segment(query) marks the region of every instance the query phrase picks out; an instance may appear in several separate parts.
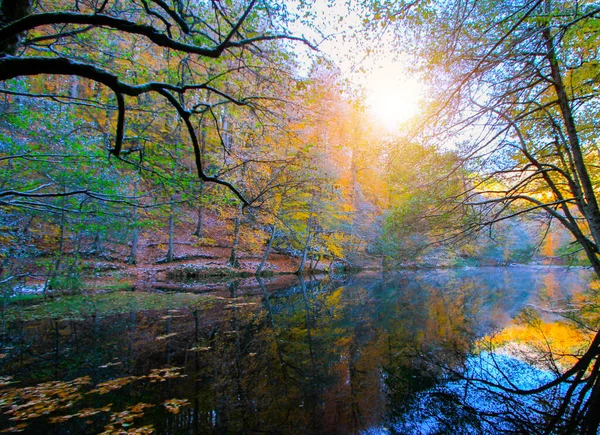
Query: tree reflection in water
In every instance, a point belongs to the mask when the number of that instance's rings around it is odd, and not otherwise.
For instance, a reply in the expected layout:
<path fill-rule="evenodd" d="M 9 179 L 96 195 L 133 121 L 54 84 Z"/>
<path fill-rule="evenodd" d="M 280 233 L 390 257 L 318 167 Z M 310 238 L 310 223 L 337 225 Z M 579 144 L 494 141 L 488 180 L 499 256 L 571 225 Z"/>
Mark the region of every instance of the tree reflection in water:
<path fill-rule="evenodd" d="M 592 387 L 571 381 L 595 379 L 595 355 L 586 364 L 594 369 L 574 370 L 594 337 L 586 328 L 594 328 L 598 315 L 592 308 L 593 294 L 584 294 L 589 274 L 578 270 L 485 269 L 408 272 L 383 277 L 305 278 L 286 290 L 270 292 L 260 279 L 253 291 L 232 282 L 227 293 L 214 296 L 211 308 L 175 307 L 166 311 L 136 311 L 81 320 L 47 320 L 10 323 L 0 361 L 7 385 L 0 391 L 1 429 L 21 429 L 26 433 L 102 432 L 211 433 L 384 433 L 576 433 L 585 422 L 577 416 L 593 403 Z M 71 396 L 47 409 L 28 405 L 26 395 L 43 394 L 48 405 L 54 400 L 47 385 L 58 385 Z M 90 419 L 90 409 L 98 412 Z"/>

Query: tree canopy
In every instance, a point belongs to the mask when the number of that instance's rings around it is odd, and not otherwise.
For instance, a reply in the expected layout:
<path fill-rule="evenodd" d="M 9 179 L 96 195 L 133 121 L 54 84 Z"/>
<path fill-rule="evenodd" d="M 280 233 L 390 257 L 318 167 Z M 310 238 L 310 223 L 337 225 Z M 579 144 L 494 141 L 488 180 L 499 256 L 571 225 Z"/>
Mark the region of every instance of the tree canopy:
<path fill-rule="evenodd" d="M 276 77 L 287 74 L 285 40 L 311 45 L 306 39 L 294 36 L 285 28 L 289 13 L 283 5 L 262 1 L 240 2 L 189 2 L 177 1 L 170 4 L 160 0 L 123 2 L 117 1 L 39 2 L 19 1 L 2 1 L 0 20 L 0 81 L 6 83 L 2 91 L 7 97 L 20 95 L 32 98 L 50 100 L 63 105 L 85 105 L 106 112 L 113 133 L 105 145 L 106 151 L 117 158 L 130 161 L 132 155 L 143 153 L 139 137 L 131 125 L 141 106 L 153 106 L 181 124 L 182 136 L 177 139 L 186 142 L 193 152 L 190 157 L 201 180 L 226 185 L 243 203 L 250 203 L 238 188 L 219 174 L 211 174 L 202 152 L 197 124 L 205 118 L 215 122 L 217 129 L 225 127 L 219 121 L 228 105 L 242 107 L 258 121 L 273 114 L 272 101 L 283 96 L 276 88 L 284 85 Z M 25 88 L 19 79 L 30 76 L 56 77 L 56 89 L 38 92 Z M 77 86 L 75 78 L 81 79 L 94 95 L 81 95 L 72 87 Z M 2 197 L 42 195 L 12 190 L 2 193 Z M 226 149 L 229 131 L 219 131 L 220 142 Z"/>

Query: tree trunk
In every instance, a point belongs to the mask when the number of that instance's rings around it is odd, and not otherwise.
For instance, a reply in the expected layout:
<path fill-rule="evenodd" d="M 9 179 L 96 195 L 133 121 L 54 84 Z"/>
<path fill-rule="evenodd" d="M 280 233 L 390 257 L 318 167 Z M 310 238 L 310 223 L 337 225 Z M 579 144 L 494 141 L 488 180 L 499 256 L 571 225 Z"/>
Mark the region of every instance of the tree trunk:
<path fill-rule="evenodd" d="M 315 270 L 318 266 L 322 258 L 320 254 L 318 255 L 317 255 L 315 264 L 314 265 L 313 267 L 312 262 L 311 260 L 311 272 Z"/>
<path fill-rule="evenodd" d="M 138 226 L 139 208 L 138 209 L 139 204 L 136 199 L 136 204 L 133 210 L 132 214 L 131 219 L 133 226 L 133 231 L 131 245 L 131 249 L 128 257 L 126 262 L 133 265 L 137 264 L 137 256 L 139 240 L 139 230 Z M 135 181 L 133 188 L 133 197 L 137 196 L 138 190 L 138 180 Z"/>
<path fill-rule="evenodd" d="M 99 230 L 95 233 L 94 238 L 89 252 L 95 254 L 99 254 L 102 252 L 103 246 L 102 239 L 102 235 L 100 230 Z"/>
<path fill-rule="evenodd" d="M 139 240 L 139 230 L 137 226 L 138 225 L 135 225 L 133 231 L 131 246 L 131 248 L 129 256 L 126 263 L 134 265 L 137 264 L 137 256 Z"/>
<path fill-rule="evenodd" d="M 305 267 L 308 251 L 312 237 L 312 233 L 310 230 L 310 225 L 307 229 L 307 233 L 305 243 L 303 250 L 302 258 L 301 263 L 296 273 L 296 274 L 301 275 L 303 272 Z"/>
<path fill-rule="evenodd" d="M 200 184 L 199 197 L 200 203 L 197 210 L 197 223 L 196 228 L 193 235 L 199 238 L 203 237 L 203 207 L 202 198 L 204 194 L 205 184 L 201 179 Z M 201 154 L 204 155 L 206 144 L 206 130 L 204 126 L 204 118 L 201 118 L 200 129 L 201 127 L 201 133 L 200 137 L 201 145 Z"/>
<path fill-rule="evenodd" d="M 174 248 L 174 221 L 175 209 L 174 202 L 174 198 L 172 195 L 171 199 L 170 204 L 169 224 L 169 233 L 168 250 L 165 259 L 168 263 L 169 262 L 173 261 L 175 257 Z"/>
<path fill-rule="evenodd" d="M 271 228 L 270 237 L 264 254 L 261 262 L 254 273 L 259 276 L 267 260 L 270 253 L 275 236 L 276 228 L 276 224 L 274 223 Z"/>
<path fill-rule="evenodd" d="M 199 206 L 197 210 L 197 223 L 196 228 L 193 234 L 195 236 L 199 238 L 203 237 L 203 207 Z"/>
<path fill-rule="evenodd" d="M 198 220 L 196 224 L 196 229 L 193 234 L 195 236 L 199 238 L 203 236 L 204 234 L 204 208 L 201 203 L 198 207 Z M 199 195 L 201 199 L 203 194 L 204 196 L 204 182 L 200 182 L 200 191 Z"/>
<path fill-rule="evenodd" d="M 551 33 L 550 28 L 546 27 L 543 32 L 547 51 L 548 49 L 547 58 L 551 73 L 553 86 L 557 95 L 557 99 L 567 134 L 569 145 L 573 160 L 574 172 L 576 173 L 580 183 L 582 192 L 575 192 L 577 201 L 588 224 L 591 234 L 596 246 L 600 246 L 600 209 L 596 197 L 592 181 L 587 169 L 581 148 L 579 138 L 568 95 L 563 82 L 562 75 L 554 47 L 554 42 Z"/>
<path fill-rule="evenodd" d="M 242 207 L 241 202 L 238 207 L 238 211 L 235 218 L 234 235 L 229 264 L 231 267 L 238 268 L 240 267 L 238 253 L 237 254 L 239 244 L 239 240 L 241 223 Z"/>
<path fill-rule="evenodd" d="M 54 265 L 49 267 L 49 272 L 43 290 L 44 299 L 47 295 L 47 291 L 50 287 L 50 281 L 58 275 L 61 264 L 64 251 L 64 235 L 65 221 L 66 221 L 64 208 L 65 200 L 64 196 L 61 200 L 61 209 L 62 207 L 59 229 L 59 245 L 57 255 L 55 260 Z"/>

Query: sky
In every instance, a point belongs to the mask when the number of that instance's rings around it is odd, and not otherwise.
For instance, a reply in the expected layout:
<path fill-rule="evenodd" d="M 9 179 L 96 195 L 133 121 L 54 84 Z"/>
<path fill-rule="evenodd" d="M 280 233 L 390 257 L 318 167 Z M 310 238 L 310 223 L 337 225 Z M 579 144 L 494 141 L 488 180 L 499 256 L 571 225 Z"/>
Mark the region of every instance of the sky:
<path fill-rule="evenodd" d="M 328 0 L 316 0 L 312 7 L 318 18 L 318 26 L 327 35 L 326 40 L 311 28 L 299 26 L 296 31 L 317 43 L 320 50 L 338 66 L 344 79 L 357 89 L 362 89 L 370 112 L 380 123 L 382 127 L 389 131 L 395 130 L 419 111 L 419 101 L 425 93 L 425 88 L 416 77 L 411 75 L 407 67 L 407 56 L 402 57 L 394 47 L 394 36 L 389 32 L 380 36 L 377 40 L 369 41 L 360 37 L 344 38 L 344 33 L 351 34 L 362 26 L 362 18 L 356 12 L 348 13 L 344 0 L 338 0 L 333 3 Z M 367 54 L 367 51 L 376 52 L 378 54 Z"/>

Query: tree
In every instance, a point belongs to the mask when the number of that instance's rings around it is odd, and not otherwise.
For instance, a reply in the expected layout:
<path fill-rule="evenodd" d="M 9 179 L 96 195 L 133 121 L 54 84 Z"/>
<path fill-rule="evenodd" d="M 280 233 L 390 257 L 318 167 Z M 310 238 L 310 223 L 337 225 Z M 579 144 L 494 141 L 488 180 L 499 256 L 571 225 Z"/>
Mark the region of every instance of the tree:
<path fill-rule="evenodd" d="M 229 104 L 247 108 L 254 115 L 269 112 L 268 95 L 253 94 L 252 80 L 227 90 L 222 86 L 224 81 L 231 84 L 231 76 L 254 76 L 255 83 L 265 76 L 260 69 L 268 70 L 271 62 L 280 55 L 283 40 L 299 41 L 308 44 L 307 40 L 289 35 L 285 27 L 288 16 L 286 9 L 266 1 L 252 0 L 246 4 L 239 2 L 183 2 L 178 0 L 168 3 L 161 0 L 123 2 L 88 0 L 74 3 L 20 0 L 0 2 L 0 81 L 5 83 L 1 92 L 8 96 L 23 95 L 32 98 L 54 100 L 66 105 L 73 104 L 97 105 L 108 109 L 110 122 L 114 122 L 112 138 L 105 148 L 109 155 L 132 164 L 131 156 L 141 156 L 142 147 L 127 123 L 129 115 L 138 109 L 134 101 L 161 105 L 166 117 L 180 118 L 186 135 L 186 142 L 192 147 L 197 176 L 203 181 L 226 185 L 245 205 L 250 202 L 236 187 L 219 175 L 210 175 L 206 169 L 195 125 L 195 117 L 209 116 L 216 120 L 219 107 Z M 56 89 L 45 89 L 39 93 L 15 89 L 20 79 L 40 75 L 55 77 Z M 77 78 L 91 87 L 98 86 L 95 97 L 83 99 L 69 95 L 58 76 Z M 11 196 L 29 197 L 59 193 L 11 191 L 1 193 L 2 197 Z M 214 70 L 206 71 L 208 62 Z M 222 58 L 230 62 L 213 61 Z"/>
<path fill-rule="evenodd" d="M 446 92 L 435 96 L 438 102 L 434 114 L 426 120 L 438 135 L 429 138 L 446 144 L 452 140 L 462 156 L 460 165 L 473 175 L 469 185 L 461 197 L 454 196 L 453 200 L 474 211 L 468 230 L 490 227 L 501 221 L 528 213 L 545 212 L 549 219 L 560 222 L 584 251 L 596 274 L 600 277 L 600 212 L 597 195 L 598 170 L 597 117 L 600 94 L 598 79 L 600 60 L 597 45 L 600 35 L 600 8 L 593 2 L 566 3 L 549 0 L 527 0 L 509 3 L 496 1 L 458 1 L 443 4 L 425 3 L 404 11 L 408 30 L 417 30 L 415 40 L 423 44 L 418 52 L 435 87 Z M 519 391 L 520 394 L 534 394 L 569 380 L 562 403 L 548 419 L 545 433 L 597 433 L 600 418 L 594 410 L 600 405 L 600 380 L 597 375 L 600 365 L 600 332 L 577 363 L 551 383 L 535 391 Z M 397 10 L 387 9 L 383 15 L 387 18 L 396 17 Z M 465 227 L 456 230 L 464 234 Z"/>
<path fill-rule="evenodd" d="M 451 171 L 456 166 L 457 158 L 455 152 L 440 150 L 430 145 L 422 145 L 405 138 L 396 140 L 391 146 L 386 178 L 390 205 L 387 209 L 383 226 L 381 246 L 385 251 L 384 255 L 400 260 L 415 259 L 434 248 L 441 249 L 435 242 L 445 238 L 448 230 L 453 228 L 460 219 L 456 212 L 456 206 L 448 202 L 448 198 L 459 196 L 466 183 L 466 174 L 462 171 Z"/>

